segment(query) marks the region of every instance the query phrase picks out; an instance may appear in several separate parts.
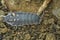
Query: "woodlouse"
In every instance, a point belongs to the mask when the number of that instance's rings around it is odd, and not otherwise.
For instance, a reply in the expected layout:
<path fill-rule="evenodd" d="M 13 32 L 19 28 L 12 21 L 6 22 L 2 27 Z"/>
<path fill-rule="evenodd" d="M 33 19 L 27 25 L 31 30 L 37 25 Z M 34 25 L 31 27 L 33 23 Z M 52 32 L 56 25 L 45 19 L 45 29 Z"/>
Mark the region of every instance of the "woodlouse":
<path fill-rule="evenodd" d="M 44 13 L 43 12 L 42 16 L 39 16 L 41 12 L 42 14 L 42 12 L 47 6 L 51 0 L 45 0 L 42 5 L 39 9 L 37 13 L 38 14 L 24 12 L 16 12 L 8 13 L 8 15 L 4 16 L 4 22 L 6 22 L 6 23 L 11 25 L 12 26 L 19 26 L 28 25 L 37 24 L 41 24 L 39 23 L 43 20 L 42 19 Z"/>
<path fill-rule="evenodd" d="M 18 26 L 29 25 L 36 24 L 40 24 L 41 20 L 41 17 L 33 13 L 23 12 L 16 12 L 12 13 L 8 13 L 5 17 L 4 15 L 4 22 L 5 22 L 10 25 L 13 26 Z"/>

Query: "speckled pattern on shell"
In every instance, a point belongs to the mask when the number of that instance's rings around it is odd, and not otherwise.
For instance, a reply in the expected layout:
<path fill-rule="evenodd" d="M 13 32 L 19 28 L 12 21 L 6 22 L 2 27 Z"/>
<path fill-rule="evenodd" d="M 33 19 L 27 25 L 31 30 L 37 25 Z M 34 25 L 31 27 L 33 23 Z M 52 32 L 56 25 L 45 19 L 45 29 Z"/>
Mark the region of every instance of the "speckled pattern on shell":
<path fill-rule="evenodd" d="M 25 12 L 11 12 L 13 13 L 8 13 L 4 18 L 4 22 L 5 22 L 10 25 L 13 26 L 18 26 L 29 25 L 36 24 L 40 24 L 40 20 L 41 22 L 40 18 L 41 17 L 33 13 Z"/>

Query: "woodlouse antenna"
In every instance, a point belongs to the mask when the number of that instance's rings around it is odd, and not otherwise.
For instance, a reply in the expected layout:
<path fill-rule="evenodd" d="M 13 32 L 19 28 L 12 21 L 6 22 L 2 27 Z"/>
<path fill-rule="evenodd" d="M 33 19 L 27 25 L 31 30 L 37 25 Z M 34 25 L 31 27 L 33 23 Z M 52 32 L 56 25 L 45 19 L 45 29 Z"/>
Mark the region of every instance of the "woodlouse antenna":
<path fill-rule="evenodd" d="M 42 12 L 42 10 L 43 12 L 46 7 L 47 7 L 51 0 L 45 0 L 41 6 L 38 10 L 37 15 L 40 15 Z"/>

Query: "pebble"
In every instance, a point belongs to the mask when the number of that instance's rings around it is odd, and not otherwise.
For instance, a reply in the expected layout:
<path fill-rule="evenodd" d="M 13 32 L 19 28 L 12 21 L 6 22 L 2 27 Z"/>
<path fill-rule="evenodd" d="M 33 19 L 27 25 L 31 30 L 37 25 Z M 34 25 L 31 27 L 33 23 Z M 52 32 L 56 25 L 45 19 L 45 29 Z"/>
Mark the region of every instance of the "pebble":
<path fill-rule="evenodd" d="M 3 17 L 5 15 L 4 11 L 0 10 L 0 23 L 3 19 L 2 15 Z"/>
<path fill-rule="evenodd" d="M 54 19 L 52 18 L 48 20 L 49 25 L 50 24 L 53 24 L 54 23 Z"/>
<path fill-rule="evenodd" d="M 56 40 L 56 38 L 54 34 L 53 33 L 49 33 L 46 35 L 46 39 L 44 40 Z"/>
<path fill-rule="evenodd" d="M 31 38 L 30 34 L 25 34 L 25 40 L 29 40 Z"/>
<path fill-rule="evenodd" d="M 53 15 L 57 17 L 59 20 L 60 18 L 60 8 L 57 8 L 52 10 Z"/>

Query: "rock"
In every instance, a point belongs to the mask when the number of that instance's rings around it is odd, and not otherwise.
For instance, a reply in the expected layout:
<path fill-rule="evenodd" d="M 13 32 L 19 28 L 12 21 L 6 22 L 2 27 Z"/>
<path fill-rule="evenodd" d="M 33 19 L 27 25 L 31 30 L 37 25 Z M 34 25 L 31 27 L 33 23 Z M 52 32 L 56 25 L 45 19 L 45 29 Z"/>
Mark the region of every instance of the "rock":
<path fill-rule="evenodd" d="M 56 8 L 52 10 L 53 15 L 56 16 L 59 20 L 60 18 L 60 8 Z"/>
<path fill-rule="evenodd" d="M 6 26 L 2 23 L 0 23 L 0 33 L 6 33 L 8 30 Z"/>
<path fill-rule="evenodd" d="M 50 24 L 53 24 L 54 23 L 54 19 L 52 18 L 48 20 L 49 25 Z"/>
<path fill-rule="evenodd" d="M 46 39 L 44 40 L 56 40 L 56 38 L 54 34 L 52 33 L 50 33 L 46 35 Z"/>
<path fill-rule="evenodd" d="M 5 15 L 4 11 L 0 10 L 0 23 L 3 19 L 4 14 Z"/>
<path fill-rule="evenodd" d="M 52 19 L 44 20 L 43 22 L 45 25 L 50 24 L 54 24 L 54 20 L 55 22 L 54 18 L 50 18 Z"/>
<path fill-rule="evenodd" d="M 25 34 L 25 40 L 29 40 L 31 38 L 30 34 Z"/>
<path fill-rule="evenodd" d="M 9 30 L 7 28 L 0 28 L 0 33 L 5 33 Z"/>
<path fill-rule="evenodd" d="M 0 10 L 0 15 L 5 15 L 4 11 Z"/>
<path fill-rule="evenodd" d="M 44 20 L 43 22 L 46 26 L 48 24 L 48 20 Z"/>

